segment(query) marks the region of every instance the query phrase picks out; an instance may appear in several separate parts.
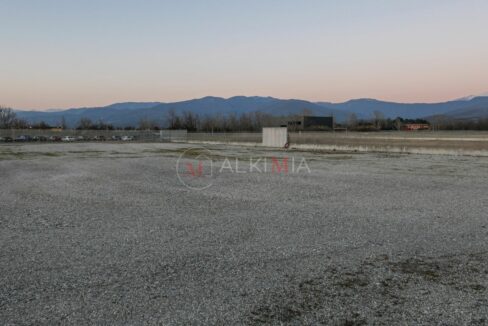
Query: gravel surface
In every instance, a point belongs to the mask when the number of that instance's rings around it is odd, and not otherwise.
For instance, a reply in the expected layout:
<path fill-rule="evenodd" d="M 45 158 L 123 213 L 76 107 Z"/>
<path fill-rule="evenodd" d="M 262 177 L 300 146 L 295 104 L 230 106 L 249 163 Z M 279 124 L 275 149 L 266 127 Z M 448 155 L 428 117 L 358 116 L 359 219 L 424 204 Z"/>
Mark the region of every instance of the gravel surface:
<path fill-rule="evenodd" d="M 189 158 L 204 154 L 213 161 L 217 172 L 207 179 L 212 186 L 200 191 L 186 188 L 177 176 L 176 161 L 189 145 L 177 144 L 78 144 L 0 145 L 0 321 L 1 325 L 120 324 L 300 325 L 305 324 L 360 325 L 365 324 L 488 325 L 488 158 L 446 156 L 299 152 L 274 152 L 261 148 L 214 146 L 185 152 Z M 249 159 L 272 156 L 294 158 L 296 163 L 305 158 L 310 170 L 292 173 L 248 172 L 245 164 Z M 228 170 L 218 171 L 228 155 L 232 164 L 237 158 L 246 174 Z"/>

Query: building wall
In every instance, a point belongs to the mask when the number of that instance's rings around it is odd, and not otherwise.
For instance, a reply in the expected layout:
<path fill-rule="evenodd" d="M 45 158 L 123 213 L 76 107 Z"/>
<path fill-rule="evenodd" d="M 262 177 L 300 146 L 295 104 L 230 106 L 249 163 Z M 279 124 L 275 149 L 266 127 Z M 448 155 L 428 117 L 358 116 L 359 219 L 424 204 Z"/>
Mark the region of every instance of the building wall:
<path fill-rule="evenodd" d="M 263 146 L 272 147 L 276 147 L 283 148 L 288 141 L 288 131 L 286 127 L 277 127 L 275 128 L 263 128 L 263 143 L 262 141 Z"/>
<path fill-rule="evenodd" d="M 302 130 L 323 129 L 333 129 L 334 125 L 334 121 L 333 117 L 308 116 L 304 116 L 303 118 L 302 116 Z"/>
<path fill-rule="evenodd" d="M 426 124 L 406 124 L 401 127 L 401 130 L 409 131 L 420 130 L 428 130 L 430 129 L 430 125 Z"/>

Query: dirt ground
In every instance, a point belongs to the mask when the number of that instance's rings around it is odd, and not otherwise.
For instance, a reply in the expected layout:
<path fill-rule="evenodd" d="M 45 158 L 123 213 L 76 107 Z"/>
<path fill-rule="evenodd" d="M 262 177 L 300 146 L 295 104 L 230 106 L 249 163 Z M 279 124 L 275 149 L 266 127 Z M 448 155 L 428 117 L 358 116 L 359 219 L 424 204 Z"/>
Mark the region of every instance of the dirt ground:
<path fill-rule="evenodd" d="M 0 325 L 107 324 L 316 325 L 410 324 L 433 325 L 488 325 L 488 158 L 463 156 L 271 150 L 257 147 L 144 143 L 62 143 L 58 144 L 0 144 Z M 211 161 L 214 174 L 203 176 L 191 175 L 188 162 Z M 270 163 L 269 169 L 251 169 L 250 162 Z M 286 159 L 288 169 L 277 172 L 276 160 L 282 165 Z M 202 190 L 193 190 L 190 186 L 207 186 Z M 308 168 L 296 169 L 303 161 Z"/>

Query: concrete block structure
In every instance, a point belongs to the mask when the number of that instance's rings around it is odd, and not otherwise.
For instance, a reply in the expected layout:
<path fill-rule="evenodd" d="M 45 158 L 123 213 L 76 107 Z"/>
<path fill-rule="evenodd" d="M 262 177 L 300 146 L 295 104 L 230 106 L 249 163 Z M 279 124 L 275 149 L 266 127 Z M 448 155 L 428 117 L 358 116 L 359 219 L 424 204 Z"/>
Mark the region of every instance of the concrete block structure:
<path fill-rule="evenodd" d="M 286 127 L 270 127 L 268 128 L 263 128 L 263 143 L 262 141 L 263 146 L 271 147 L 275 147 L 284 148 L 288 141 L 288 131 Z"/>

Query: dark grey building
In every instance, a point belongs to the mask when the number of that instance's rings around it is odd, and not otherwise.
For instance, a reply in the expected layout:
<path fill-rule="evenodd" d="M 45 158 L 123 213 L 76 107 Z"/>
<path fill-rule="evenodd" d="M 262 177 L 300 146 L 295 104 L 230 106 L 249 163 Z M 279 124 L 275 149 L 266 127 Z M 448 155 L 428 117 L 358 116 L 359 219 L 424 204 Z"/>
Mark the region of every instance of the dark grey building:
<path fill-rule="evenodd" d="M 293 131 L 322 131 L 333 130 L 334 126 L 334 118 L 331 116 L 326 117 L 322 116 L 301 116 L 293 120 L 288 121 L 280 126 L 284 127 L 288 127 L 288 130 Z"/>

